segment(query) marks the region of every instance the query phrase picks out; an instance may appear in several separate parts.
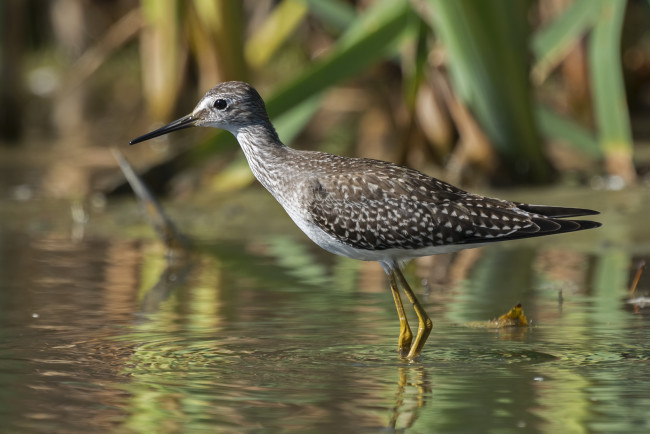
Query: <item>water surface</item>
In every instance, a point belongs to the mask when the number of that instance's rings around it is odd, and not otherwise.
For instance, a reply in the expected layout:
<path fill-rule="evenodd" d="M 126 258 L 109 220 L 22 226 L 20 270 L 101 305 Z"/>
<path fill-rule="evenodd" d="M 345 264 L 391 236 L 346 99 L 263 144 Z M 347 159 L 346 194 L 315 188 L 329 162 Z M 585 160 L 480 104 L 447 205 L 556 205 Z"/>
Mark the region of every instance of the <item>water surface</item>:
<path fill-rule="evenodd" d="M 642 217 L 649 212 L 646 191 L 588 193 L 591 201 L 602 204 L 605 227 L 597 231 L 513 243 L 410 263 L 406 274 L 434 321 L 434 329 L 419 361 L 401 362 L 396 353 L 398 321 L 380 266 L 335 257 L 313 247 L 261 190 L 251 189 L 226 204 L 168 204 L 170 213 L 196 243 L 191 256 L 170 263 L 128 199 L 97 212 L 87 205 L 88 219 L 72 219 L 69 204 L 6 200 L 0 212 L 0 416 L 3 432 L 392 432 L 624 432 L 650 431 L 650 378 L 647 311 L 628 304 L 627 290 L 637 261 L 650 258 L 650 239 Z M 527 328 L 496 330 L 471 324 L 496 317 L 520 301 L 532 325 Z M 575 205 L 585 191 L 540 201 Z M 640 294 L 648 295 L 650 279 L 646 273 L 639 284 Z"/>

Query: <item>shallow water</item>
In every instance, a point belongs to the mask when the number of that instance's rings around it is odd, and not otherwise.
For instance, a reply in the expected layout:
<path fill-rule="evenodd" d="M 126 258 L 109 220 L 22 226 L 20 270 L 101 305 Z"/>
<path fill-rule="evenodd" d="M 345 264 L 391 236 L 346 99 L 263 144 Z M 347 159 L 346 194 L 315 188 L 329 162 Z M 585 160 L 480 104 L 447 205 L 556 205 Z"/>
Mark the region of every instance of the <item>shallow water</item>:
<path fill-rule="evenodd" d="M 589 194 L 592 207 L 603 208 L 604 228 L 595 231 L 508 244 L 410 263 L 405 273 L 434 321 L 434 329 L 419 361 L 401 362 L 396 353 L 398 322 L 381 267 L 332 256 L 313 247 L 260 191 L 250 191 L 216 211 L 196 208 L 190 225 L 187 206 L 170 205 L 170 212 L 196 242 L 191 257 L 168 264 L 157 241 L 133 235 L 140 219 L 131 201 L 91 215 L 86 223 L 73 224 L 67 204 L 6 201 L 0 211 L 0 412 L 1 432 L 388 432 L 397 431 L 418 432 L 648 432 L 650 426 L 649 312 L 627 303 L 627 290 L 637 261 L 650 258 L 650 242 L 643 218 L 649 211 L 646 190 Z M 519 301 L 533 324 L 527 328 L 494 330 L 486 321 L 505 312 Z M 242 215 L 260 215 L 256 206 L 270 207 L 263 225 L 258 218 L 239 220 Z M 582 201 L 567 195 L 539 202 L 574 204 Z M 646 273 L 639 284 L 640 295 L 649 295 L 650 281 Z"/>

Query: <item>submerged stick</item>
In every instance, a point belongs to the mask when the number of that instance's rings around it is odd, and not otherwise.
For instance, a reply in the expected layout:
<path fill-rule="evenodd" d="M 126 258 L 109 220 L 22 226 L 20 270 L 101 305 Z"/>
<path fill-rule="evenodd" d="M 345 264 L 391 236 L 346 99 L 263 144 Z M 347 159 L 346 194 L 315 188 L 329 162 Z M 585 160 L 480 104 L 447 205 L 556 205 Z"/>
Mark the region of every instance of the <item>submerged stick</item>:
<path fill-rule="evenodd" d="M 146 214 L 150 222 L 160 239 L 168 249 L 168 255 L 172 255 L 187 250 L 188 244 L 187 240 L 176 228 L 172 221 L 164 212 L 162 207 L 146 185 L 134 170 L 130 164 L 120 151 L 115 148 L 111 148 L 113 154 L 121 170 L 125 176 L 135 195 Z"/>
<path fill-rule="evenodd" d="M 646 264 L 644 260 L 642 260 L 639 264 L 630 288 L 630 298 L 632 298 L 636 292 L 636 288 L 645 268 Z"/>
<path fill-rule="evenodd" d="M 634 298 L 636 291 L 637 286 L 645 268 L 646 264 L 643 259 L 639 264 L 630 288 L 629 293 L 630 300 L 627 302 L 634 305 L 634 313 L 636 314 L 640 313 L 641 307 L 645 305 L 648 300 L 644 297 L 640 297 Z"/>

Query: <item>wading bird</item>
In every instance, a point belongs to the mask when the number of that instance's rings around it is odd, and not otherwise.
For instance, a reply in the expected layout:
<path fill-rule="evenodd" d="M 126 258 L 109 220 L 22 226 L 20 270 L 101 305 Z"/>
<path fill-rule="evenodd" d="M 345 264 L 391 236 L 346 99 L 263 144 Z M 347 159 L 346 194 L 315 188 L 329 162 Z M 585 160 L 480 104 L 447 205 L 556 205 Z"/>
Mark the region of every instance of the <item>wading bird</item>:
<path fill-rule="evenodd" d="M 432 323 L 401 272 L 400 264 L 411 258 L 458 251 L 495 242 L 584 230 L 599 227 L 601 223 L 566 218 L 598 214 L 593 210 L 525 204 L 475 195 L 415 170 L 379 160 L 345 157 L 319 152 L 292 149 L 281 142 L 267 114 L 263 100 L 255 89 L 246 83 L 233 81 L 219 84 L 207 92 L 190 114 L 129 142 L 134 144 L 181 129 L 196 126 L 219 128 L 231 132 L 237 139 L 257 180 L 274 196 L 301 230 L 314 242 L 327 251 L 359 260 L 379 262 L 387 274 L 400 321 L 398 348 L 401 357 L 412 359 L 418 357 L 432 328 Z M 418 329 L 414 338 L 408 323 L 399 292 L 398 281 L 413 306 L 418 318 Z"/>

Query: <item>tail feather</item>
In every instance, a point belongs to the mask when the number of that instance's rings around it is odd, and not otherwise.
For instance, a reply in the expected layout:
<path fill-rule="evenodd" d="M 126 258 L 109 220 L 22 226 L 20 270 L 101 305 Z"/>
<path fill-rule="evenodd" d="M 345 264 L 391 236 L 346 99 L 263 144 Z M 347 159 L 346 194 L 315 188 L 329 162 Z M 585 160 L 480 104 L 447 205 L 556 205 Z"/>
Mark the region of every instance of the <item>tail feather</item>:
<path fill-rule="evenodd" d="M 541 218 L 533 218 L 532 221 L 534 223 L 538 226 L 538 230 L 533 233 L 542 235 L 541 234 L 557 232 L 567 226 L 565 225 L 571 221 L 556 222 L 558 221 Z"/>
<path fill-rule="evenodd" d="M 589 229 L 600 227 L 602 224 L 598 222 L 587 220 L 566 220 L 539 218 L 533 218 L 532 220 L 540 229 L 534 233 L 514 233 L 510 236 L 507 236 L 499 239 L 513 239 L 524 238 L 556 234 L 579 231 Z"/>
<path fill-rule="evenodd" d="M 532 221 L 540 228 L 535 232 L 527 231 L 519 231 L 509 235 L 491 238 L 477 237 L 464 240 L 461 244 L 484 244 L 502 241 L 522 239 L 579 231 L 601 227 L 602 223 L 586 220 L 566 220 L 539 218 L 533 218 Z"/>
<path fill-rule="evenodd" d="M 579 208 L 574 208 L 551 206 L 516 203 L 516 206 L 520 209 L 528 212 L 538 214 L 550 218 L 564 218 L 577 217 L 591 215 L 597 215 L 600 213 L 594 210 Z"/>
<path fill-rule="evenodd" d="M 586 220 L 577 220 L 573 222 L 579 223 L 580 227 L 575 230 L 583 230 L 597 228 L 602 226 L 602 224 L 603 223 Z"/>

